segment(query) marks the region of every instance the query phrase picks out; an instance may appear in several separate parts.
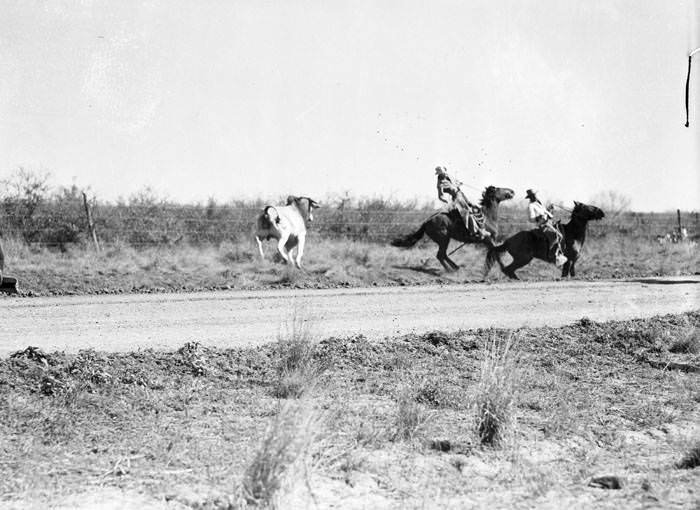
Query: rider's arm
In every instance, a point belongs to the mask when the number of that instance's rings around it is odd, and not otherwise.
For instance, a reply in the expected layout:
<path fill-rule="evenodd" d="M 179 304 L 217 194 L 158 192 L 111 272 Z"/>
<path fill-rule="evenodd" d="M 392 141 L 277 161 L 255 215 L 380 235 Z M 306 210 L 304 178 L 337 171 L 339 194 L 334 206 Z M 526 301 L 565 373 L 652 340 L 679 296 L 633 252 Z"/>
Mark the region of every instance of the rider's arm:
<path fill-rule="evenodd" d="M 446 194 L 444 187 L 440 186 L 438 188 L 438 199 L 445 203 L 450 203 L 452 198 L 447 192 Z"/>

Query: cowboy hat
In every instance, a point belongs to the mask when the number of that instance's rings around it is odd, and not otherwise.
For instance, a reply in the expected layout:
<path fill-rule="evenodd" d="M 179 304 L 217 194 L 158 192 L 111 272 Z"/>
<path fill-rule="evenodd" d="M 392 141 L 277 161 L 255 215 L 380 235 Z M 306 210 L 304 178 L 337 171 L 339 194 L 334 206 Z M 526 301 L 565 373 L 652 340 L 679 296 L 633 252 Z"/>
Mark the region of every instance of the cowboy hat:
<path fill-rule="evenodd" d="M 532 189 L 528 189 L 526 192 L 526 198 L 530 198 L 531 197 L 536 198 L 536 193 Z"/>
<path fill-rule="evenodd" d="M 438 175 L 445 173 L 446 173 L 446 169 L 445 168 L 441 166 L 437 166 L 435 169 L 435 174 Z"/>

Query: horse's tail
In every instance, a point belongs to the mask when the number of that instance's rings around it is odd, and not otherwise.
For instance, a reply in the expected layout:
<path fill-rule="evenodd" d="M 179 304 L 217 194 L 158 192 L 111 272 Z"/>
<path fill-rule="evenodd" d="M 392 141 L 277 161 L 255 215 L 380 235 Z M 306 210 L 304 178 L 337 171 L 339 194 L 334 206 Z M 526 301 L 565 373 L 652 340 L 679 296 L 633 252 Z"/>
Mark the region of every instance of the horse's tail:
<path fill-rule="evenodd" d="M 423 223 L 419 229 L 415 232 L 411 234 L 401 237 L 395 239 L 391 241 L 391 245 L 397 247 L 405 248 L 409 248 L 415 245 L 423 236 L 425 232 L 425 223 Z"/>
<path fill-rule="evenodd" d="M 507 249 L 505 241 L 502 243 L 497 245 L 493 243 L 489 246 L 486 257 L 484 271 L 484 276 L 486 276 L 490 271 L 495 263 L 497 262 L 502 270 L 505 268 L 501 260 L 500 255 L 502 253 Z"/>

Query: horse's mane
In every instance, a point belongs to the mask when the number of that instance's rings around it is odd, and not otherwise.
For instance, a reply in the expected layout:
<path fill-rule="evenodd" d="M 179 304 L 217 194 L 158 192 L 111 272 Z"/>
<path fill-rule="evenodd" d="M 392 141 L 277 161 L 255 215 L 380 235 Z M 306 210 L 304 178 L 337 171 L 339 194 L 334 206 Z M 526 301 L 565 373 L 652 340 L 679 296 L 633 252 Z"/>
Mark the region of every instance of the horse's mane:
<path fill-rule="evenodd" d="M 493 198 L 494 193 L 495 191 L 495 187 L 491 185 L 487 187 L 486 187 L 482 194 L 479 204 L 482 207 L 486 207 L 488 204 Z"/>

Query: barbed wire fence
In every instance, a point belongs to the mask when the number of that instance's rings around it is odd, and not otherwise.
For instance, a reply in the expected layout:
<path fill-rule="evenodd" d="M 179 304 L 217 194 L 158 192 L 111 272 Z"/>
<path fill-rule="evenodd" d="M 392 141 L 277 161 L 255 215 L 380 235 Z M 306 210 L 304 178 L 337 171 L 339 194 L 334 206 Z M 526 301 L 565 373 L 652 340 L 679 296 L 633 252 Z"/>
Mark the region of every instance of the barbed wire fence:
<path fill-rule="evenodd" d="M 75 199 L 30 204 L 6 201 L 0 211 L 0 233 L 6 238 L 17 239 L 31 245 L 55 247 L 90 244 L 107 246 L 119 243 L 136 247 L 184 244 L 218 244 L 252 239 L 255 221 L 262 208 L 257 206 L 221 205 L 212 203 L 204 205 L 181 205 L 166 203 L 124 204 L 103 204 L 94 199 L 75 197 Z M 329 238 L 384 243 L 398 236 L 412 232 L 435 211 L 425 208 L 418 209 L 373 207 L 349 208 L 342 202 L 337 206 L 327 206 L 315 212 L 315 220 L 309 228 L 309 235 L 314 238 Z M 589 237 L 600 237 L 615 235 L 642 237 L 652 239 L 661 237 L 685 227 L 694 238 L 700 231 L 699 212 L 682 212 L 676 213 L 621 213 L 612 218 L 589 223 Z M 525 210 L 513 208 L 503 208 L 499 218 L 502 237 L 521 230 L 533 228 L 533 224 L 527 222 Z M 561 210 L 556 216 L 564 222 L 568 221 L 569 214 Z"/>

